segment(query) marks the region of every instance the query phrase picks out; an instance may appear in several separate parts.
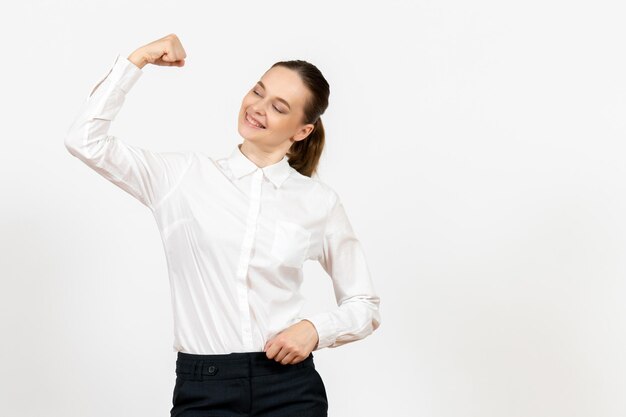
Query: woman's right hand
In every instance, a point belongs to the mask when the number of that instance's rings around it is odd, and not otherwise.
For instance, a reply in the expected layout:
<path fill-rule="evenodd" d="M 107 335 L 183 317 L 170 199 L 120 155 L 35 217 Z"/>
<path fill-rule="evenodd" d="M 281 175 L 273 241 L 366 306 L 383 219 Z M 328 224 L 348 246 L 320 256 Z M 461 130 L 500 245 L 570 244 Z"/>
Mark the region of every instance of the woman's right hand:
<path fill-rule="evenodd" d="M 127 58 L 141 69 L 148 64 L 163 66 L 175 66 L 182 67 L 185 63 L 186 53 L 178 37 L 172 33 L 160 39 L 156 40 L 141 47 L 132 52 Z"/>

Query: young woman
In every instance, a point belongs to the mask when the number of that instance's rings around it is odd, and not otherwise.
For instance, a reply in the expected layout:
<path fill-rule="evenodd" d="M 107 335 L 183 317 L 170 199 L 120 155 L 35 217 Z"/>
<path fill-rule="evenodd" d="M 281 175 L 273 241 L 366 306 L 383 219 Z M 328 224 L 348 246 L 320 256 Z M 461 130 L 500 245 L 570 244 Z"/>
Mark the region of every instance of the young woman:
<path fill-rule="evenodd" d="M 183 67 L 187 55 L 177 35 L 171 34 L 134 50 L 126 59 L 118 55 L 108 74 L 91 90 L 64 141 L 69 152 L 150 209 L 159 228 L 167 260 L 174 317 L 174 350 L 177 354 L 172 416 L 218 416 L 316 417 L 327 416 L 328 405 L 325 387 L 313 361 L 313 351 L 328 347 L 332 348 L 367 337 L 380 326 L 379 298 L 375 292 L 361 244 L 354 233 L 338 194 L 321 180 L 313 178 L 325 141 L 321 117 L 328 105 L 329 85 L 315 65 L 299 60 L 277 62 L 263 74 L 243 98 L 238 117 L 238 131 L 244 141 L 236 145 L 228 156 L 213 159 L 197 151 L 156 152 L 128 144 L 109 134 L 110 125 L 146 65 Z M 303 279 L 302 264 L 308 259 L 317 260 L 332 279 L 338 308 L 304 317 L 299 314 L 304 302 L 299 290 Z"/>

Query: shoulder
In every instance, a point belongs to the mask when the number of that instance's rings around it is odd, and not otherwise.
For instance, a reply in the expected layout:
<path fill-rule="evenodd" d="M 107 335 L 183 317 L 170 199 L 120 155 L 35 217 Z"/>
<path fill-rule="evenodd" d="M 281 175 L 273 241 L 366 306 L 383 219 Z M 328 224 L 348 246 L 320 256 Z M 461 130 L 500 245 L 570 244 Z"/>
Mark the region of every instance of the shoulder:
<path fill-rule="evenodd" d="M 340 203 L 340 198 L 338 192 L 330 185 L 316 174 L 311 177 L 303 175 L 296 170 L 292 168 L 293 171 L 291 175 L 292 179 L 300 183 L 309 189 L 310 193 L 314 196 L 316 200 L 323 202 L 327 212 L 330 212 L 333 207 Z"/>
<path fill-rule="evenodd" d="M 228 155 L 214 156 L 198 150 L 191 151 L 191 159 L 196 163 L 204 167 L 208 166 L 216 168 L 222 171 L 226 170 L 227 165 Z"/>

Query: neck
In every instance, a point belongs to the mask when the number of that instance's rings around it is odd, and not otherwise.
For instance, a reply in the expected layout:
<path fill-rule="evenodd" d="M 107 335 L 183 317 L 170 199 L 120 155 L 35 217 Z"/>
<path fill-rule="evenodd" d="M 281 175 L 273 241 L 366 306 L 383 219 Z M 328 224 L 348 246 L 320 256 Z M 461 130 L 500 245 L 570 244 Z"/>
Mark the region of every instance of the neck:
<path fill-rule="evenodd" d="M 272 165 L 280 161 L 284 157 L 284 153 L 279 150 L 267 151 L 260 149 L 256 146 L 248 141 L 245 141 L 241 144 L 237 145 L 244 156 L 245 156 L 259 167 L 262 168 L 266 166 Z"/>

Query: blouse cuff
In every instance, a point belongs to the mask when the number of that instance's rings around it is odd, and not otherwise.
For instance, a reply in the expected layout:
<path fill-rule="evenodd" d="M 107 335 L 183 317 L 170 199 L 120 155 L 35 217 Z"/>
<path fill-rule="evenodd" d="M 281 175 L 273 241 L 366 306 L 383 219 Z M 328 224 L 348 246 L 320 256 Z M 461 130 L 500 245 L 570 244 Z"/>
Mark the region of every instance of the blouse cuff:
<path fill-rule="evenodd" d="M 314 350 L 318 350 L 323 348 L 332 346 L 334 344 L 336 337 L 336 328 L 331 313 L 322 312 L 314 315 L 301 318 L 310 321 L 315 327 L 317 331 L 319 339 L 317 346 Z"/>

